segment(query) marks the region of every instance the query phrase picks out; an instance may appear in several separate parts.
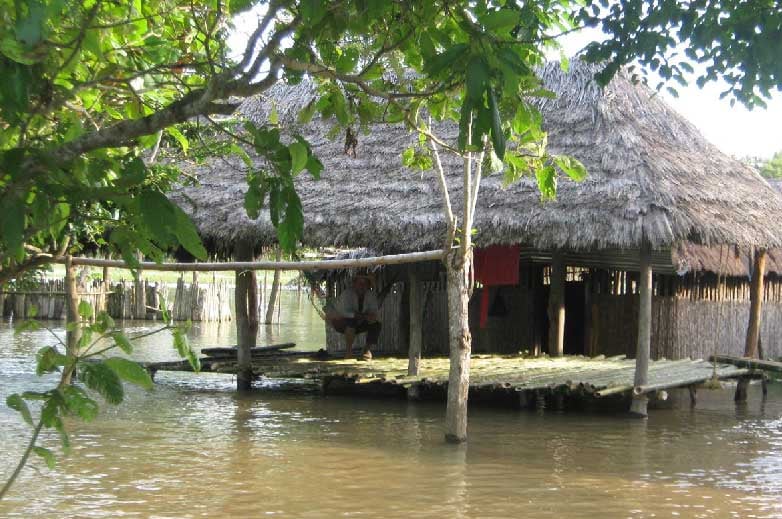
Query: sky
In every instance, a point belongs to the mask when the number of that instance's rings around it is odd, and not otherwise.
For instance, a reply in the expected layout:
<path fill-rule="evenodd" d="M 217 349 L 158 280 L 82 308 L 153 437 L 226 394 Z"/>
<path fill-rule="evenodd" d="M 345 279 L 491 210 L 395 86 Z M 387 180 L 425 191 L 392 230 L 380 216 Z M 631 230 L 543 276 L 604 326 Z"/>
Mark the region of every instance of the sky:
<path fill-rule="evenodd" d="M 671 106 L 696 126 L 706 138 L 724 152 L 740 158 L 747 156 L 770 158 L 776 151 L 782 151 L 782 92 L 777 91 L 766 109 L 755 108 L 752 112 L 737 103 L 731 108 L 728 99 L 720 100 L 718 95 L 726 89 L 718 83 L 708 83 L 702 90 L 693 84 L 687 87 L 675 85 L 680 97 L 674 98 L 666 90 L 658 94 Z M 260 12 L 255 10 L 234 19 L 235 29 L 229 37 L 229 46 L 237 55 L 244 50 L 248 36 L 256 26 Z M 576 54 L 586 43 L 601 36 L 593 29 L 569 35 L 561 41 L 565 53 L 570 56 Z"/>

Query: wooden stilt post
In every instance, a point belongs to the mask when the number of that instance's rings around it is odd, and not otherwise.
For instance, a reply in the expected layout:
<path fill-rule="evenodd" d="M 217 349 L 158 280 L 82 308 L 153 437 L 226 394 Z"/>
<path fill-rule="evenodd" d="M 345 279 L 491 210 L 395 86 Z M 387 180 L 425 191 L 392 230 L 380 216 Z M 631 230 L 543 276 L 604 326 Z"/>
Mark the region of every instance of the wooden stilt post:
<path fill-rule="evenodd" d="M 110 280 L 110 270 L 108 266 L 104 266 L 102 270 L 102 293 L 101 297 L 102 305 L 102 310 L 108 313 L 109 309 L 109 302 Z"/>
<path fill-rule="evenodd" d="M 74 267 L 72 263 L 72 258 L 69 254 L 65 259 L 65 293 L 66 315 L 66 355 L 69 357 L 74 357 L 78 354 L 79 344 L 82 332 L 80 325 L 80 317 L 78 311 L 79 298 Z M 75 322 L 80 326 L 67 326 Z M 70 380 L 66 380 L 65 383 L 70 383 Z"/>
<path fill-rule="evenodd" d="M 638 330 L 634 384 L 637 387 L 648 384 L 648 374 L 650 351 L 652 304 L 652 280 L 651 257 L 651 246 L 645 242 L 640 249 L 639 298 Z M 648 400 L 646 394 L 634 395 L 630 410 L 631 414 L 641 417 L 646 417 Z"/>
<path fill-rule="evenodd" d="M 566 269 L 562 254 L 558 252 L 554 252 L 552 256 L 549 303 L 549 355 L 553 357 L 561 357 L 564 353 L 565 306 L 564 296 L 565 294 L 565 287 Z"/>
<path fill-rule="evenodd" d="M 758 348 L 760 333 L 764 280 L 766 259 L 766 250 L 760 249 L 755 252 L 752 273 L 750 291 L 750 306 L 749 321 L 747 329 L 744 355 L 745 357 L 754 358 L 758 356 Z M 749 379 L 745 378 L 739 378 L 735 395 L 735 402 L 744 402 L 747 398 L 747 390 L 749 383 Z"/>
<path fill-rule="evenodd" d="M 409 310 L 409 329 L 408 376 L 415 376 L 419 374 L 419 370 L 422 350 L 422 303 L 423 305 L 421 290 L 418 273 L 415 266 L 411 266 L 408 270 L 409 274 L 408 278 Z M 414 400 L 419 398 L 419 388 L 418 384 L 412 384 L 408 390 L 408 398 Z"/>
<path fill-rule="evenodd" d="M 258 329 L 257 286 L 255 271 L 242 271 L 238 270 L 234 273 L 236 277 L 235 288 L 235 308 L 237 332 L 237 390 L 242 391 L 250 390 L 253 377 L 251 357 L 251 348 L 255 347 Z M 238 241 L 235 247 L 235 261 L 253 261 L 252 245 L 246 241 Z"/>

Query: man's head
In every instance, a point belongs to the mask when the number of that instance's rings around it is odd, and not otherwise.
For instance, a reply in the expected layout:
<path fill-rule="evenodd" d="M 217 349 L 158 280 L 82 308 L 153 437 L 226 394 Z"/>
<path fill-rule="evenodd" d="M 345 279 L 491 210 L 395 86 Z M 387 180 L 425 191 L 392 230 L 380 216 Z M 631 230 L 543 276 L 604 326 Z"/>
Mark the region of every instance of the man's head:
<path fill-rule="evenodd" d="M 358 295 L 363 295 L 369 290 L 370 286 L 370 281 L 368 277 L 364 276 L 356 276 L 353 280 L 353 288 Z"/>

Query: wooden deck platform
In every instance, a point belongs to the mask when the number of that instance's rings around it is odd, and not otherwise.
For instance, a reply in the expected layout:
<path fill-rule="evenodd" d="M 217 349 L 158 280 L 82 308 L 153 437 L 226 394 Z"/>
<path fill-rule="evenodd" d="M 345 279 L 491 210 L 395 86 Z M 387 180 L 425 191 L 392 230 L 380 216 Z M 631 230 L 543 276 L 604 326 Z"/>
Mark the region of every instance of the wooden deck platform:
<path fill-rule="evenodd" d="M 495 389 L 521 392 L 542 390 L 567 394 L 573 392 L 598 398 L 632 391 L 643 393 L 678 387 L 698 385 L 716 378 L 720 380 L 752 375 L 751 369 L 730 364 L 688 359 L 674 361 L 662 360 L 650 362 L 648 385 L 638 388 L 633 387 L 635 361 L 622 356 L 614 358 L 571 356 L 557 358 L 487 355 L 473 355 L 470 382 L 471 389 Z M 407 376 L 407 358 L 380 358 L 367 362 L 329 358 L 319 359 L 303 352 L 280 352 L 276 354 L 252 358 L 255 375 L 272 378 L 332 380 L 339 379 L 355 384 L 382 384 L 409 387 L 415 384 L 423 386 L 446 386 L 448 380 L 449 358 L 422 358 L 419 376 Z M 215 359 L 206 357 L 201 359 L 203 371 L 233 373 L 237 369 L 233 359 Z M 155 371 L 163 370 L 190 371 L 189 365 L 181 362 L 149 364 L 148 369 Z"/>

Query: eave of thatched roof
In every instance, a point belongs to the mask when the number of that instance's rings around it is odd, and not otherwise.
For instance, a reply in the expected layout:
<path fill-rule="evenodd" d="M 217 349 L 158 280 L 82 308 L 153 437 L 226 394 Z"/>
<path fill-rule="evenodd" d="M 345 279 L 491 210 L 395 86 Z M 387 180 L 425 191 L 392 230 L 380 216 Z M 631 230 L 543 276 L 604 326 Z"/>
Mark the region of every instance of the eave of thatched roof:
<path fill-rule="evenodd" d="M 776 247 L 781 245 L 782 198 L 755 171 L 709 144 L 694 127 L 645 86 L 635 84 L 620 74 L 604 89 L 591 80 L 596 68 L 574 59 L 567 74 L 554 62 L 540 70 L 545 86 L 556 93 L 558 98 L 535 100 L 544 117 L 550 153 L 572 155 L 586 165 L 590 176 L 579 184 L 561 176 L 556 201 L 542 202 L 534 178 L 525 178 L 505 189 L 500 175 L 483 177 L 476 222 L 478 245 L 519 243 L 538 249 L 594 250 L 599 249 L 635 249 L 646 239 L 657 249 L 671 249 L 683 243 L 707 246 Z M 439 248 L 445 228 L 440 194 L 433 172 L 414 172 L 401 166 L 401 152 L 417 139 L 401 125 L 377 124 L 359 137 L 356 159 L 343 153 L 343 141 L 326 138 L 333 122 L 316 120 L 304 126 L 295 124 L 297 111 L 313 97 L 312 86 L 306 82 L 298 86 L 276 86 L 267 98 L 250 100 L 242 107 L 246 117 L 265 123 L 273 103 L 283 124 L 306 137 L 325 166 L 320 182 L 302 173 L 296 182 L 305 213 L 304 245 L 313 246 L 369 247 L 385 253 Z M 179 190 L 173 198 L 192 216 L 205 240 L 214 248 L 227 250 L 236 239 L 249 239 L 262 244 L 274 243 L 276 236 L 266 213 L 252 222 L 243 209 L 245 177 L 241 162 L 219 159 L 196 171 L 202 185 Z M 447 179 L 456 200 L 461 196 L 461 160 L 446 156 Z M 441 124 L 436 131 L 445 139 L 454 141 L 458 130 L 453 124 Z"/>

